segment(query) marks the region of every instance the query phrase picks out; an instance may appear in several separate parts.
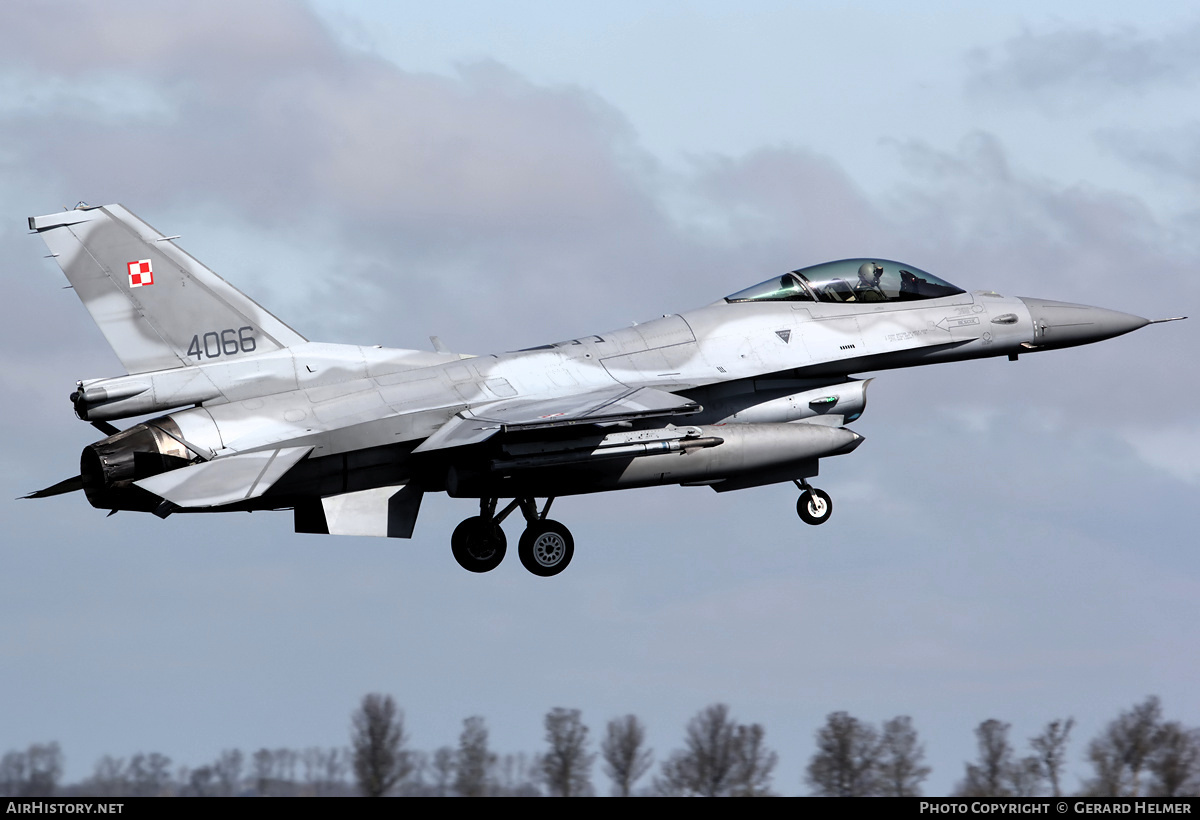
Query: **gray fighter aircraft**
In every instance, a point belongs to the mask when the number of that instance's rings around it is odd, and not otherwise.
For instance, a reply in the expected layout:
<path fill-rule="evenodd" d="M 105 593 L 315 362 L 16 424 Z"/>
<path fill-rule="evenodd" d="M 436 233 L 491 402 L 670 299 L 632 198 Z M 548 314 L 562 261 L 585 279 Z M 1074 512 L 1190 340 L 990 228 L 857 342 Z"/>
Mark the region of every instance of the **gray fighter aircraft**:
<path fill-rule="evenodd" d="M 575 546 L 568 528 L 546 516 L 555 496 L 659 485 L 708 486 L 719 492 L 792 481 L 802 490 L 796 512 L 809 525 L 826 522 L 833 508 L 829 495 L 811 486 L 821 458 L 850 453 L 863 439 L 845 426 L 861 417 L 868 382 L 851 374 L 942 362 L 1019 354 L 1091 343 L 1139 329 L 1150 320 L 1102 308 L 962 289 L 913 266 L 880 259 L 846 259 L 784 273 L 699 309 L 600 334 L 513 352 L 475 357 L 447 352 L 435 338 L 433 352 L 310 342 L 123 207 L 80 205 L 71 210 L 30 219 L 129 375 L 80 381 L 70 397 L 77 415 L 109 435 L 82 451 L 80 475 L 26 497 L 43 497 L 81 489 L 93 507 L 157 513 L 292 509 L 296 532 L 411 538 L 424 492 L 443 491 L 456 498 L 478 499 L 480 514 L 462 520 L 451 537 L 452 554 L 467 571 L 486 572 L 499 565 L 507 549 L 501 522 L 516 509 L 526 519 L 517 554 L 534 575 L 554 576 L 570 563 Z M 118 431 L 112 420 L 173 411 Z"/>

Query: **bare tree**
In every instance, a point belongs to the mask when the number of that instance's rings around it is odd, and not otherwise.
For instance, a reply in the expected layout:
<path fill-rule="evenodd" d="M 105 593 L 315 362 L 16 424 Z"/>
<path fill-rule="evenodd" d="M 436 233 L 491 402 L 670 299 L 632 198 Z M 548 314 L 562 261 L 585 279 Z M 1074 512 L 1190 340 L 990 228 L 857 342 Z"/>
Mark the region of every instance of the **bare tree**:
<path fill-rule="evenodd" d="M 46 744 L 34 744 L 29 747 L 26 753 L 29 764 L 29 783 L 34 795 L 53 795 L 62 776 L 63 758 L 60 746 L 56 741 Z"/>
<path fill-rule="evenodd" d="M 181 774 L 180 780 L 187 783 L 187 792 L 190 796 L 201 797 L 208 797 L 215 796 L 215 779 L 212 767 L 208 766 L 202 766 L 190 771 L 185 779 Z"/>
<path fill-rule="evenodd" d="M 732 719 L 726 704 L 714 704 L 703 710 L 689 722 L 685 737 L 685 749 L 673 752 L 662 765 L 659 776 L 654 781 L 656 791 L 661 795 L 716 796 L 747 796 L 767 793 L 777 756 L 763 745 L 764 731 L 760 725 L 743 726 Z"/>
<path fill-rule="evenodd" d="M 85 781 L 84 785 L 88 795 L 96 797 L 119 797 L 124 796 L 128 793 L 129 785 L 126 763 L 123 758 L 115 758 L 109 755 L 104 755 L 95 764 L 92 777 Z"/>
<path fill-rule="evenodd" d="M 304 770 L 304 781 L 310 793 L 314 796 L 331 796 L 337 794 L 344 785 L 348 756 L 345 750 L 335 747 L 324 749 L 317 747 L 311 747 L 300 753 L 300 761 Z"/>
<path fill-rule="evenodd" d="M 542 758 L 542 768 L 546 785 L 551 795 L 565 797 L 588 795 L 591 791 L 590 774 L 595 755 L 587 750 L 588 728 L 582 723 L 580 710 L 555 707 L 544 718 L 548 749 Z"/>
<path fill-rule="evenodd" d="M 295 750 L 287 748 L 277 748 L 274 752 L 274 770 L 275 778 L 286 794 L 291 795 L 295 794 L 297 782 L 296 777 L 296 769 L 300 756 Z"/>
<path fill-rule="evenodd" d="M 1161 706 L 1158 698 L 1150 695 L 1145 702 L 1136 705 L 1129 711 L 1121 715 L 1112 728 L 1111 736 L 1115 746 L 1131 777 L 1132 796 L 1139 797 L 1141 773 L 1156 751 L 1162 724 Z"/>
<path fill-rule="evenodd" d="M 880 756 L 878 731 L 868 723 L 863 722 L 843 711 L 828 714 L 826 723 L 816 734 L 818 751 L 813 755 L 807 768 L 806 781 L 816 796 L 853 797 L 870 796 L 878 793 L 877 772 Z"/>
<path fill-rule="evenodd" d="M 218 794 L 227 797 L 237 795 L 241 789 L 242 771 L 244 760 L 244 754 L 239 749 L 228 749 L 222 751 L 212 767 L 218 786 Z"/>
<path fill-rule="evenodd" d="M 1042 793 L 1045 776 L 1040 758 L 1036 755 L 1030 755 L 1014 761 L 1006 773 L 1006 785 L 1010 795 L 1017 797 L 1030 797 L 1037 796 Z"/>
<path fill-rule="evenodd" d="M 160 753 L 155 752 L 148 754 L 138 753 L 132 756 L 129 762 L 128 773 L 131 795 L 137 797 L 162 796 L 166 794 L 171 786 L 171 759 Z"/>
<path fill-rule="evenodd" d="M 486 795 L 492 783 L 492 774 L 496 761 L 496 755 L 488 748 L 488 732 L 482 717 L 475 716 L 464 719 L 464 727 L 460 736 L 458 753 L 455 763 L 455 789 L 461 797 L 476 797 Z"/>
<path fill-rule="evenodd" d="M 917 733 L 909 716 L 899 716 L 884 723 L 879 745 L 877 768 L 877 788 L 880 795 L 887 796 L 908 797 L 921 796 L 921 784 L 930 774 L 930 767 L 923 765 L 925 747 L 917 741 Z"/>
<path fill-rule="evenodd" d="M 455 751 L 450 746 L 443 746 L 436 750 L 432 757 L 431 765 L 434 781 L 435 796 L 442 797 L 447 796 L 450 786 L 455 781 L 456 763 Z"/>
<path fill-rule="evenodd" d="M 307 794 L 311 796 L 321 796 L 321 772 L 324 750 L 319 747 L 308 747 L 301 753 L 300 758 L 304 773 L 304 782 L 307 789 Z"/>
<path fill-rule="evenodd" d="M 429 768 L 429 756 L 425 751 L 413 750 L 408 753 L 411 766 L 410 773 L 401 785 L 399 792 L 400 796 L 428 796 L 425 778 Z"/>
<path fill-rule="evenodd" d="M 1163 725 L 1160 702 L 1156 696 L 1150 696 L 1143 703 L 1137 704 L 1109 724 L 1102 733 L 1089 744 L 1088 757 L 1093 766 L 1094 775 L 1087 785 L 1089 794 L 1138 797 L 1141 793 L 1141 775 L 1157 751 Z"/>
<path fill-rule="evenodd" d="M 44 797 L 53 796 L 62 774 L 62 754 L 58 742 L 52 742 L 47 744 L 32 744 L 23 752 L 14 751 L 5 754 L 0 760 L 0 793 L 12 797 Z"/>
<path fill-rule="evenodd" d="M 650 749 L 645 748 L 645 729 L 636 716 L 630 714 L 609 721 L 606 736 L 601 747 L 605 772 L 612 782 L 614 796 L 629 797 L 634 785 L 652 766 L 653 755 Z"/>
<path fill-rule="evenodd" d="M 403 713 L 397 709 L 393 697 L 373 693 L 365 696 L 360 707 L 353 715 L 351 741 L 354 774 L 361 792 L 367 796 L 378 797 L 387 793 L 410 773 L 411 765 L 405 746 L 407 738 L 404 732 Z"/>
<path fill-rule="evenodd" d="M 0 795 L 8 797 L 19 797 L 23 795 L 27 778 L 27 760 L 24 752 L 9 751 L 0 760 Z"/>
<path fill-rule="evenodd" d="M 262 748 L 251 756 L 251 770 L 255 785 L 255 793 L 260 797 L 273 796 L 273 782 L 275 778 L 275 758 L 272 750 Z"/>
<path fill-rule="evenodd" d="M 662 765 L 661 776 L 654 781 L 658 792 L 669 795 L 722 796 L 728 792 L 735 763 L 734 746 L 735 723 L 730 719 L 728 705 L 715 704 L 706 708 L 688 723 L 685 738 L 685 750 L 674 752 Z"/>
<path fill-rule="evenodd" d="M 496 786 L 498 794 L 506 796 L 521 797 L 541 796 L 537 783 L 544 778 L 544 758 L 539 755 L 528 755 L 524 753 L 505 754 L 498 765 L 500 774 L 499 781 Z"/>
<path fill-rule="evenodd" d="M 1200 730 L 1187 728 L 1176 722 L 1172 721 L 1163 724 L 1158 732 L 1157 747 L 1147 762 L 1147 769 L 1152 778 L 1150 793 L 1156 796 L 1170 797 L 1181 796 L 1196 796 L 1200 791 Z"/>
<path fill-rule="evenodd" d="M 981 723 L 975 730 L 979 755 L 977 763 L 967 763 L 965 777 L 956 790 L 956 796 L 973 797 L 994 797 L 1011 796 L 1010 782 L 1013 769 L 1013 750 L 1008 740 L 1008 732 L 1011 726 L 996 719 L 990 719 Z"/>
<path fill-rule="evenodd" d="M 735 762 L 734 771 L 731 781 L 730 795 L 740 797 L 758 797 L 769 796 L 773 770 L 778 760 L 777 754 L 764 745 L 765 731 L 760 724 L 753 724 L 749 726 L 738 725 L 735 730 L 734 742 Z"/>
<path fill-rule="evenodd" d="M 1124 792 L 1124 766 L 1119 754 L 1112 746 L 1101 738 L 1095 738 L 1088 744 L 1087 757 L 1093 768 L 1093 777 L 1086 782 L 1084 793 L 1089 796 L 1101 796 L 1112 797 L 1121 796 Z"/>
<path fill-rule="evenodd" d="M 296 767 L 301 757 L 295 750 L 284 748 L 271 749 L 263 748 L 251 755 L 251 773 L 255 786 L 256 793 L 260 796 L 295 796 L 299 790 L 296 778 Z"/>
<path fill-rule="evenodd" d="M 1039 759 L 1041 768 L 1045 775 L 1049 779 L 1054 797 L 1061 797 L 1061 776 L 1063 768 L 1067 743 L 1074 724 L 1074 718 L 1064 720 L 1054 720 L 1049 722 L 1040 734 L 1030 739 L 1030 743 Z"/>

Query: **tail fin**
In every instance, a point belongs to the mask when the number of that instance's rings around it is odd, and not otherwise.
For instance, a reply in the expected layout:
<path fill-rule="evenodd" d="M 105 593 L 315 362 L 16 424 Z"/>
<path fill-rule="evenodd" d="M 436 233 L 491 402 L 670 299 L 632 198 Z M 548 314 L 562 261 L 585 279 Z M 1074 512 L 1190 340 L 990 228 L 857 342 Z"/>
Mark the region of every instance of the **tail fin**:
<path fill-rule="evenodd" d="M 174 244 L 173 242 L 120 205 L 79 206 L 74 210 L 28 219 L 30 229 L 40 233 L 82 302 L 129 373 L 133 374 L 199 364 L 213 359 L 281 349 L 307 340 Z"/>

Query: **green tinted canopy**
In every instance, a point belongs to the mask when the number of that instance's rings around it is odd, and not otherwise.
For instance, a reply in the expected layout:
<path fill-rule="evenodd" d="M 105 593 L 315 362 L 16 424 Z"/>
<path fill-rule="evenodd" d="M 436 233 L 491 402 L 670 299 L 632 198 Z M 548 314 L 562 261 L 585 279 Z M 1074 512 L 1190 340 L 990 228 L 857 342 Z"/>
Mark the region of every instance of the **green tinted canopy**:
<path fill-rule="evenodd" d="M 860 258 L 835 261 L 800 269 L 778 276 L 726 297 L 726 302 L 777 301 L 803 301 L 833 303 L 858 302 L 898 302 L 930 299 L 963 293 L 961 289 L 914 266 L 889 260 Z"/>

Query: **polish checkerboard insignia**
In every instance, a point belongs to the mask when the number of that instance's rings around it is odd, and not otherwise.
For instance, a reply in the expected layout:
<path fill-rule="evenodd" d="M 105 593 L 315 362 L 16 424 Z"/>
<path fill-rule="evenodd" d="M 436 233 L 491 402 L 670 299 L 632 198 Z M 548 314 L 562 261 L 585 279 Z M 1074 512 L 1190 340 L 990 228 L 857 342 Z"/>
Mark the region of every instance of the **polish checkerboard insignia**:
<path fill-rule="evenodd" d="M 147 259 L 143 260 L 133 261 L 128 263 L 129 285 L 131 288 L 151 285 L 154 284 L 151 260 Z"/>

